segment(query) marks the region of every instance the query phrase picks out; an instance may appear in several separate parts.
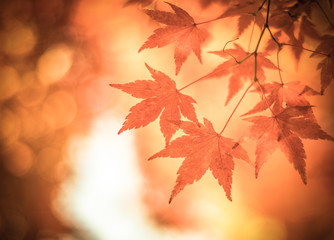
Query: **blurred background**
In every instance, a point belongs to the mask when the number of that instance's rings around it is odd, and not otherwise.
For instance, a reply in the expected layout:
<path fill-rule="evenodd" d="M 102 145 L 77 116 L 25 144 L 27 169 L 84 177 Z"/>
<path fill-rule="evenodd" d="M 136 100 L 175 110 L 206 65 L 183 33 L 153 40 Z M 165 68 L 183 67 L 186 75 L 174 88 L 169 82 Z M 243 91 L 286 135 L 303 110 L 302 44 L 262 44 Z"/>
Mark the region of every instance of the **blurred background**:
<path fill-rule="evenodd" d="M 175 77 L 175 66 L 173 60 L 173 45 L 158 49 L 145 50 L 138 55 L 138 49 L 159 25 L 141 11 L 141 5 L 129 4 L 121 0 L 1 0 L 0 6 L 0 239 L 9 240 L 59 239 L 64 240 L 121 240 L 125 239 L 228 240 L 265 240 L 334 239 L 334 157 L 333 143 L 320 140 L 304 140 L 307 157 L 308 186 L 304 186 L 298 174 L 280 151 L 275 152 L 261 170 L 259 179 L 255 179 L 253 167 L 237 160 L 233 178 L 232 193 L 233 202 L 228 201 L 223 190 L 209 172 L 198 182 L 186 187 L 169 206 L 168 199 L 176 179 L 176 172 L 181 163 L 181 159 L 158 159 L 148 162 L 148 157 L 164 148 L 164 142 L 157 121 L 144 128 L 117 134 L 128 111 L 139 100 L 110 87 L 109 83 L 122 83 L 151 78 L 144 63 L 168 75 L 175 80 L 179 88 L 211 71 L 223 60 L 207 51 L 222 50 L 225 43 L 235 37 L 237 27 L 236 18 L 218 21 L 204 26 L 212 35 L 202 48 L 203 65 L 199 64 L 195 56 L 191 55 L 183 66 L 179 75 Z M 223 126 L 241 95 L 234 97 L 228 106 L 224 106 L 227 93 L 227 82 L 222 79 L 214 79 L 201 82 L 183 91 L 198 102 L 196 109 L 199 119 L 205 117 L 212 121 L 218 132 Z M 309 54 L 304 52 L 298 65 L 294 62 L 292 52 L 284 48 L 281 57 L 284 81 L 299 80 L 315 89 L 320 90 L 319 71 L 315 69 L 318 59 L 309 59 Z M 225 136 L 236 140 L 243 139 L 243 143 L 253 162 L 255 142 L 242 138 L 249 124 L 238 117 L 260 100 L 258 95 L 249 93 L 241 104 L 225 132 Z M 225 10 L 224 1 L 169 1 L 185 9 L 199 22 L 218 16 Z M 322 128 L 330 134 L 334 135 L 333 112 L 333 99 L 334 89 L 332 84 L 326 91 L 325 96 L 308 97 L 312 104 L 318 106 L 313 110 Z M 251 27 L 240 38 L 239 43 L 247 49 Z M 149 7 L 170 11 L 169 7 L 161 1 L 154 1 Z M 319 12 L 315 11 L 320 28 L 329 23 Z M 267 78 L 278 81 L 277 71 L 266 71 Z M 306 46 L 313 49 L 317 46 L 312 40 L 306 39 Z M 260 32 L 255 28 L 254 37 Z M 276 62 L 275 53 L 271 60 Z"/>

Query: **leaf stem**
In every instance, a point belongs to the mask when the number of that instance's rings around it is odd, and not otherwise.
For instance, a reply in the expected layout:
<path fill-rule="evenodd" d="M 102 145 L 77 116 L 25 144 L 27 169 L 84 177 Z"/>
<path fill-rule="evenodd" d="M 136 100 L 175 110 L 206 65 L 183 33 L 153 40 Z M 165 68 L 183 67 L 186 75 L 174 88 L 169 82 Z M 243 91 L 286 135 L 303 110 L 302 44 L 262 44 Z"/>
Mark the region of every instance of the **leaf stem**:
<path fill-rule="evenodd" d="M 197 23 L 194 23 L 195 26 L 204 24 L 216 21 L 223 18 L 223 16 L 218 16 L 220 17 L 217 17 L 213 19 L 201 22 Z"/>
<path fill-rule="evenodd" d="M 251 33 L 250 36 L 250 40 L 249 40 L 247 52 L 251 51 L 250 50 L 250 48 L 253 36 L 254 29 L 255 25 L 255 22 L 256 20 L 254 15 L 254 21 L 252 27 Z"/>
<path fill-rule="evenodd" d="M 281 49 L 279 47 L 277 50 L 277 64 L 279 76 L 280 81 L 282 85 L 285 83 L 283 82 L 281 72 L 279 58 L 279 54 Z"/>
<path fill-rule="evenodd" d="M 328 54 L 324 54 L 326 53 L 319 52 L 309 49 L 303 47 L 297 46 L 287 43 L 281 43 L 282 46 L 289 46 L 297 48 L 310 52 L 315 53 L 321 55 L 323 55 L 329 57 L 331 56 Z"/>
<path fill-rule="evenodd" d="M 178 91 L 180 91 L 198 82 L 204 79 L 204 77 L 202 77 L 198 79 L 193 81 L 194 82 L 192 82 L 177 90 Z"/>
<path fill-rule="evenodd" d="M 228 43 L 229 45 L 229 43 L 237 40 L 240 38 L 235 38 L 237 39 L 230 40 L 225 43 L 223 50 L 223 52 L 232 57 L 235 61 L 235 62 L 239 64 L 239 61 L 231 54 L 225 51 L 225 49 Z"/>
<path fill-rule="evenodd" d="M 232 117 L 239 106 L 241 102 L 245 96 L 246 94 L 253 85 L 254 84 L 254 80 L 247 88 L 240 99 L 239 100 L 237 104 L 230 115 L 228 119 L 223 128 L 219 134 L 220 135 L 221 135 L 227 126 Z"/>
<path fill-rule="evenodd" d="M 263 99 L 264 98 L 267 105 L 273 116 L 275 116 L 275 115 L 272 109 L 271 108 L 269 103 L 265 95 L 265 93 L 263 87 L 258 80 L 257 82 L 262 94 Z"/>

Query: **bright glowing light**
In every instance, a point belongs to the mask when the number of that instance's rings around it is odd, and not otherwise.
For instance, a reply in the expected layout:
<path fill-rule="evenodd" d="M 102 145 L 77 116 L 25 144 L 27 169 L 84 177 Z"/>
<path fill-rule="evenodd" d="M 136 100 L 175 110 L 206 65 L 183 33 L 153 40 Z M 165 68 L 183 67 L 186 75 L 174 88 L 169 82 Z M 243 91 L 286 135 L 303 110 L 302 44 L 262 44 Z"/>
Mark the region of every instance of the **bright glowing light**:
<path fill-rule="evenodd" d="M 91 233 L 98 239 L 104 240 L 115 239 L 143 239 L 148 240 L 153 239 L 200 240 L 209 239 L 205 233 L 186 231 L 182 233 L 172 229 L 159 229 L 155 227 L 146 215 L 145 208 L 141 201 L 141 190 L 145 188 L 139 168 L 136 159 L 136 155 L 134 150 L 133 137 L 130 132 L 125 132 L 120 135 L 116 134 L 122 122 L 113 118 L 112 113 L 109 112 L 97 118 L 89 135 L 85 137 L 76 137 L 71 140 L 69 146 L 69 156 L 73 162 L 74 169 L 76 169 L 75 177 L 63 189 L 63 198 L 59 200 L 59 208 L 70 220 L 78 223 Z"/>

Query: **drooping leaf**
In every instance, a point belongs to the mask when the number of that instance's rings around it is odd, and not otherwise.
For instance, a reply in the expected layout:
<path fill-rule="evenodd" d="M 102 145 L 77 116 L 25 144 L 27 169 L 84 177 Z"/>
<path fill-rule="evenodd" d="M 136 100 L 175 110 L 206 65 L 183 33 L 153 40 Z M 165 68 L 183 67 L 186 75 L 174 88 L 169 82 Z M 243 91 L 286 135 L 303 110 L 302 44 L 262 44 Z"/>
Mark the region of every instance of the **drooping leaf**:
<path fill-rule="evenodd" d="M 198 122 L 193 104 L 195 100 L 189 96 L 180 93 L 176 88 L 175 82 L 162 72 L 157 71 L 146 65 L 147 69 L 150 71 L 151 75 L 154 80 L 138 80 L 132 83 L 120 84 L 110 84 L 110 86 L 120 89 L 125 92 L 132 95 L 133 97 L 145 99 L 131 108 L 122 127 L 119 131 L 119 134 L 124 131 L 129 129 L 143 127 L 158 118 L 161 112 L 160 121 L 160 127 L 165 139 L 167 145 L 171 138 L 177 130 L 179 128 L 170 121 L 176 121 L 181 119 L 181 114 L 191 121 Z"/>
<path fill-rule="evenodd" d="M 229 89 L 228 96 L 225 103 L 226 104 L 231 100 L 233 96 L 239 92 L 242 88 L 245 82 L 245 81 L 249 80 L 253 81 L 255 76 L 254 75 L 254 57 L 252 56 L 240 64 L 236 63 L 236 61 L 232 58 L 216 67 L 212 72 L 204 76 L 203 79 L 216 77 L 221 77 L 231 75 L 229 79 Z M 259 52 L 257 55 L 257 78 L 260 82 L 264 82 L 265 78 L 264 70 L 263 68 L 273 69 L 277 68 L 272 61 L 266 58 L 266 54 Z M 245 52 L 241 46 L 234 43 L 235 49 L 228 49 L 224 51 L 220 51 L 210 52 L 222 57 L 230 57 L 225 53 L 228 53 L 233 56 L 239 61 L 240 61 L 249 55 L 249 53 Z"/>
<path fill-rule="evenodd" d="M 304 43 L 305 41 L 305 36 L 318 40 L 321 38 L 319 33 L 316 30 L 316 26 L 312 23 L 308 17 L 304 16 L 301 19 L 299 34 L 298 38 L 301 43 Z"/>
<path fill-rule="evenodd" d="M 231 194 L 232 175 L 234 168 L 234 163 L 233 158 L 238 158 L 250 163 L 250 161 L 246 151 L 236 142 L 229 138 L 224 137 L 216 133 L 210 121 L 204 118 L 204 124 L 184 121 L 180 121 L 176 123 L 183 131 L 186 135 L 180 137 L 174 140 L 164 149 L 150 157 L 149 160 L 161 157 L 184 158 L 183 162 L 177 173 L 178 175 L 175 186 L 171 194 L 169 202 L 171 202 L 178 193 L 183 190 L 185 186 L 199 180 L 205 174 L 208 169 L 210 169 L 213 175 L 218 180 L 218 184 L 222 185 L 228 199 L 232 201 Z"/>
<path fill-rule="evenodd" d="M 274 113 L 278 113 L 282 111 L 287 107 L 300 106 L 310 106 L 309 101 L 305 97 L 305 95 L 319 95 L 320 93 L 314 90 L 310 87 L 306 85 L 302 84 L 298 81 L 295 81 L 282 84 L 276 82 L 263 84 L 263 90 L 265 95 L 259 103 L 255 105 L 255 107 L 243 115 L 243 116 L 256 113 L 268 109 L 269 105 L 271 107 Z M 313 115 L 312 107 L 308 109 L 310 116 L 314 116 Z M 256 89 L 257 92 L 263 92 L 259 89 Z"/>
<path fill-rule="evenodd" d="M 174 42 L 175 42 L 175 47 L 174 56 L 176 67 L 176 75 L 178 74 L 183 64 L 186 60 L 192 51 L 197 56 L 198 60 L 202 63 L 201 54 L 201 44 L 207 39 L 208 35 L 207 31 L 202 29 L 198 28 L 193 18 L 184 10 L 170 3 L 166 3 L 169 4 L 175 13 L 168 12 L 156 10 L 144 10 L 144 12 L 154 20 L 166 25 L 165 27 L 159 28 L 155 30 L 153 35 L 151 35 L 145 43 L 140 47 L 139 52 L 143 50 L 148 48 L 163 47 Z"/>
<path fill-rule="evenodd" d="M 297 19 L 297 18 L 290 15 L 285 11 L 281 11 L 283 10 L 279 9 L 275 11 L 270 15 L 270 19 L 269 21 L 270 27 L 277 29 L 278 32 L 284 32 L 289 39 L 288 42 L 290 44 L 297 47 L 293 47 L 292 50 L 296 58 L 296 60 L 299 60 L 302 52 L 302 41 L 295 36 L 296 25 L 298 24 Z M 283 42 L 279 39 L 275 39 L 281 42 Z"/>
<path fill-rule="evenodd" d="M 314 53 L 310 56 L 312 57 L 317 56 L 323 58 L 321 62 L 317 65 L 317 69 L 320 69 L 321 73 L 321 94 L 324 94 L 325 89 L 328 87 L 334 78 L 334 36 L 330 35 L 326 35 L 321 38 L 321 42 L 315 51 L 319 53 L 327 54 L 328 56 L 321 55 L 321 54 Z"/>
<path fill-rule="evenodd" d="M 230 6 L 219 18 L 233 17 L 237 16 L 238 18 L 238 31 L 237 36 L 240 36 L 255 20 L 255 23 L 260 29 L 264 27 L 265 20 L 264 16 L 262 12 L 258 10 L 261 5 L 261 1 L 241 1 L 239 2 L 238 2 L 234 5 Z"/>
<path fill-rule="evenodd" d="M 275 1 L 273 2 L 276 7 L 270 14 L 269 25 L 274 33 L 275 38 L 280 42 L 288 43 L 296 47 L 291 48 L 297 60 L 299 60 L 302 52 L 302 48 L 306 37 L 318 40 L 320 38 L 320 34 L 317 31 L 315 26 L 312 21 L 311 8 L 312 10 L 312 1 L 286 1 L 286 3 L 279 1 Z M 286 41 L 281 39 L 283 36 L 289 39 Z M 285 32 L 285 35 L 281 34 Z"/>
<path fill-rule="evenodd" d="M 257 178 L 260 169 L 267 160 L 269 155 L 279 146 L 281 150 L 299 173 L 304 183 L 306 184 L 306 172 L 305 168 L 306 164 L 305 162 L 306 156 L 303 144 L 300 138 L 319 139 L 334 141 L 334 138 L 321 129 L 318 123 L 314 119 L 309 117 L 308 114 L 310 106 L 302 106 L 300 107 L 290 107 L 285 109 L 281 112 L 272 117 L 262 116 L 251 117 L 243 119 L 253 123 L 250 129 L 250 135 L 257 140 L 256 153 L 255 170 L 255 174 Z"/>

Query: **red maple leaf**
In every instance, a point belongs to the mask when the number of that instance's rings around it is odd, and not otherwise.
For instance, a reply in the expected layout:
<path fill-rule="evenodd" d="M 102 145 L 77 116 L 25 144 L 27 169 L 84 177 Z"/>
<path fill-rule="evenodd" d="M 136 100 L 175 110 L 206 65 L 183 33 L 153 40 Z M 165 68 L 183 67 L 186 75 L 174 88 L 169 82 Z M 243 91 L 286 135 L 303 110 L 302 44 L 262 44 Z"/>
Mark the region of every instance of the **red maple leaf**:
<path fill-rule="evenodd" d="M 210 73 L 204 76 L 203 79 L 209 78 L 226 76 L 231 74 L 231 77 L 229 79 L 229 89 L 228 96 L 226 100 L 225 105 L 229 102 L 234 95 L 238 93 L 242 89 L 245 80 L 254 80 L 254 57 L 251 57 L 246 60 L 240 64 L 239 64 L 233 59 L 226 61 L 218 66 Z M 265 81 L 265 77 L 263 68 L 277 69 L 273 62 L 265 57 L 268 56 L 264 53 L 259 52 L 257 55 L 257 79 L 261 82 Z M 230 49 L 219 51 L 210 52 L 222 57 L 227 57 L 227 53 L 233 56 L 240 61 L 250 54 L 244 51 L 242 47 L 238 44 L 234 44 L 235 49 Z"/>
<path fill-rule="evenodd" d="M 317 69 L 321 69 L 321 94 L 323 94 L 325 90 L 330 84 L 334 78 L 334 37 L 330 35 L 326 35 L 322 37 L 322 40 L 318 47 L 317 47 L 315 51 L 319 53 L 329 54 L 326 56 L 314 53 L 310 56 L 312 57 L 315 56 L 319 56 L 323 58 L 321 62 L 317 65 Z"/>
<path fill-rule="evenodd" d="M 164 149 L 150 157 L 149 160 L 160 157 L 185 158 L 181 166 L 178 171 L 178 175 L 175 186 L 172 192 L 169 202 L 187 185 L 199 180 L 209 168 L 213 175 L 223 187 L 228 199 L 231 200 L 231 187 L 234 164 L 233 158 L 238 158 L 250 163 L 250 161 L 246 151 L 236 142 L 229 138 L 224 137 L 216 133 L 210 121 L 204 118 L 204 124 L 185 121 L 181 121 L 174 123 L 177 125 L 187 134 L 174 140 Z"/>
<path fill-rule="evenodd" d="M 192 50 L 202 64 L 201 55 L 201 44 L 207 39 L 208 35 L 207 31 L 199 29 L 191 16 L 184 10 L 170 3 L 166 3 L 171 6 L 175 13 L 168 12 L 156 10 L 144 10 L 144 12 L 154 20 L 167 25 L 165 27 L 156 29 L 153 35 L 150 36 L 147 41 L 143 44 L 139 50 L 139 52 L 147 48 L 163 47 L 176 41 L 174 56 L 176 67 L 176 75 L 178 74 L 182 65 L 190 54 Z"/>
<path fill-rule="evenodd" d="M 179 128 L 170 121 L 176 121 L 181 119 L 181 114 L 190 120 L 196 122 L 198 121 L 196 115 L 195 110 L 192 104 L 196 103 L 194 99 L 179 92 L 176 88 L 175 82 L 162 72 L 154 70 L 146 64 L 147 69 L 150 71 L 151 75 L 154 80 L 138 80 L 132 83 L 120 84 L 110 84 L 110 86 L 120 89 L 125 92 L 131 94 L 133 97 L 145 99 L 131 108 L 130 112 L 126 117 L 126 119 L 118 133 L 119 134 L 124 131 L 129 129 L 143 127 L 154 121 L 162 113 L 160 117 L 160 127 L 165 139 L 167 145 L 171 138 L 177 130 Z"/>
<path fill-rule="evenodd" d="M 298 81 L 293 81 L 295 82 L 290 82 L 282 84 L 277 82 L 269 83 L 264 84 L 262 88 L 265 95 L 259 103 L 252 109 L 243 115 L 243 116 L 256 113 L 262 111 L 266 110 L 271 105 L 273 113 L 278 113 L 282 111 L 287 107 L 300 106 L 310 106 L 309 101 L 303 96 L 308 95 L 319 95 L 320 93 L 314 90 L 310 87 L 306 85 L 302 84 Z M 309 113 L 313 116 L 312 108 L 309 108 Z M 262 92 L 259 88 L 255 90 L 262 94 Z"/>
<path fill-rule="evenodd" d="M 334 141 L 333 137 L 324 132 L 318 124 L 313 118 L 308 117 L 308 111 L 311 106 L 304 106 L 300 107 L 293 107 L 287 108 L 280 113 L 272 117 L 262 116 L 256 116 L 243 119 L 253 123 L 250 129 L 250 136 L 257 139 L 255 169 L 255 174 L 257 178 L 260 169 L 267 160 L 268 156 L 273 153 L 276 148 L 279 147 L 293 165 L 300 175 L 305 185 L 307 181 L 305 168 L 306 164 L 305 162 L 306 156 L 303 144 L 300 138 L 319 139 L 324 139 Z"/>

